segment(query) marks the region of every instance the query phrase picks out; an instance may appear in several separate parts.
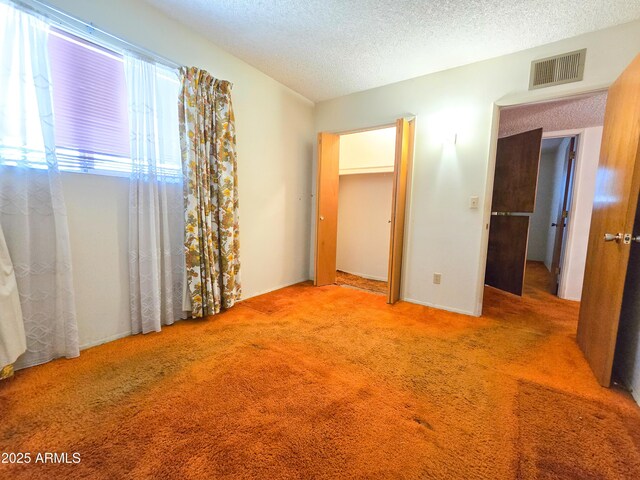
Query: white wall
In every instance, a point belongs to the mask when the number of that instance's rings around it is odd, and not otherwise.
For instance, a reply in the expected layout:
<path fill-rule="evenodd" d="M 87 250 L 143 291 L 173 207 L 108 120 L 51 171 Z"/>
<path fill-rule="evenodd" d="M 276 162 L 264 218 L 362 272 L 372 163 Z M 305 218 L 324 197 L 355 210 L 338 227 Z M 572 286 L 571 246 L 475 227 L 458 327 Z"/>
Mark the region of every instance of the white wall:
<path fill-rule="evenodd" d="M 548 235 L 550 224 L 551 201 L 553 193 L 553 179 L 555 160 L 555 156 L 554 152 L 542 153 L 540 159 L 534 214 L 530 216 L 530 222 L 527 253 L 527 260 L 544 262 L 546 257 L 548 240 Z"/>
<path fill-rule="evenodd" d="M 626 24 L 525 51 L 318 103 L 316 107 L 316 130 L 338 132 L 388 123 L 401 116 L 412 114 L 417 115 L 415 157 L 410 197 L 402 280 L 402 297 L 406 300 L 475 315 L 481 313 L 490 205 L 497 133 L 496 103 L 505 105 L 600 88 L 611 83 L 640 51 L 640 21 Z M 527 91 L 531 60 L 587 47 L 584 81 L 556 86 L 531 92 Z M 455 147 L 443 147 L 443 140 L 452 130 L 458 135 Z M 469 209 L 469 198 L 477 194 L 481 200 L 480 210 Z M 442 281 L 439 286 L 432 283 L 433 272 L 442 272 Z M 308 260 L 312 268 L 312 254 Z"/>
<path fill-rule="evenodd" d="M 393 173 L 370 173 L 372 174 L 340 175 L 338 215 L 337 264 L 338 270 L 377 280 L 387 281 L 390 238 L 390 225 L 393 184 Z"/>
<path fill-rule="evenodd" d="M 579 301 L 581 297 L 588 244 L 588 240 L 601 144 L 603 127 L 586 128 L 578 137 L 577 156 L 574 178 L 573 197 L 569 215 L 568 228 L 565 251 L 569 253 L 562 263 L 562 271 L 559 289 L 559 296 L 566 299 Z"/>
<path fill-rule="evenodd" d="M 139 0 L 107 0 L 84 2 L 73 0 L 49 0 L 51 4 L 60 9 L 128 41 L 185 65 L 193 65 L 209 70 L 214 76 L 233 82 L 233 98 L 236 120 L 239 173 L 240 227 L 243 294 L 246 298 L 309 278 L 308 256 L 310 241 L 312 154 L 315 143 L 313 127 L 313 103 L 224 51 L 201 36 Z M 69 217 L 80 340 L 82 347 L 129 334 L 127 254 L 127 206 L 128 188 L 126 179 L 71 174 L 62 176 Z"/>
<path fill-rule="evenodd" d="M 67 211 L 70 236 L 71 252 L 80 345 L 84 347 L 128 335 L 131 331 L 129 314 L 128 247 L 128 203 L 129 183 L 127 178 L 73 173 L 61 173 Z"/>
<path fill-rule="evenodd" d="M 369 172 L 393 171 L 395 156 L 395 147 L 396 127 L 391 127 L 344 135 L 340 135 L 340 149 L 339 166 L 341 174 L 351 174 Z"/>

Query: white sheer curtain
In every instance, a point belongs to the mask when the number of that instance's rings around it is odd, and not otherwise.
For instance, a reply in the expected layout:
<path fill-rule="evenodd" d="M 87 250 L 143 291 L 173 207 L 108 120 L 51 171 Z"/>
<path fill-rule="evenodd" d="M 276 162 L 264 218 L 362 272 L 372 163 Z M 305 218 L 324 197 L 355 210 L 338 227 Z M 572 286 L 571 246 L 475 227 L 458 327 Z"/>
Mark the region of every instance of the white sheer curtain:
<path fill-rule="evenodd" d="M 167 325 L 184 316 L 182 310 L 182 298 L 184 278 L 184 236 L 183 191 L 177 103 L 179 84 L 177 73 L 146 61 L 127 55 L 125 59 L 125 73 L 128 91 L 131 144 L 132 172 L 130 182 L 129 235 L 130 306 L 133 333 L 160 331 L 162 324 Z"/>
<path fill-rule="evenodd" d="M 0 2 L 0 221 L 14 268 L 21 303 L 28 349 L 16 362 L 16 368 L 40 364 L 60 356 L 75 357 L 79 352 L 66 211 L 55 152 L 52 104 L 47 48 L 48 26 L 41 20 Z"/>
<path fill-rule="evenodd" d="M 0 381 L 2 377 L 2 369 L 14 363 L 26 350 L 26 338 L 19 296 L 13 266 L 0 223 L 0 337 Z"/>

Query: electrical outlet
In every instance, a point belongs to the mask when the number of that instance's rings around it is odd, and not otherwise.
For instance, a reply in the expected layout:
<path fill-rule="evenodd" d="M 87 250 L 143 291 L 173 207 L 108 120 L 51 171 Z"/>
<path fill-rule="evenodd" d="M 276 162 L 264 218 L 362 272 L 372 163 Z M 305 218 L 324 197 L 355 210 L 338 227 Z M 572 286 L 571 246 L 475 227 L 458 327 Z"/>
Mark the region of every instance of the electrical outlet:
<path fill-rule="evenodd" d="M 434 273 L 433 276 L 433 283 L 436 284 L 440 284 L 441 282 L 441 273 Z"/>
<path fill-rule="evenodd" d="M 479 205 L 479 197 L 477 196 L 471 196 L 469 200 L 469 208 L 472 209 L 478 209 Z"/>

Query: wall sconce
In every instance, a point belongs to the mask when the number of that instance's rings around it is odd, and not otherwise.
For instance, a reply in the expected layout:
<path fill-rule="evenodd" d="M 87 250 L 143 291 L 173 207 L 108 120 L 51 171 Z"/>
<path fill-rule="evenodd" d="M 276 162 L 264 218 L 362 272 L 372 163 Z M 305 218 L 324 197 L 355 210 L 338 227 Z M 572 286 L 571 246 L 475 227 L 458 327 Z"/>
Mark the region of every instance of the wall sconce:
<path fill-rule="evenodd" d="M 473 110 L 467 107 L 452 107 L 450 108 L 444 108 L 429 115 L 427 122 L 426 130 L 431 139 L 432 147 L 442 147 L 448 151 L 455 152 L 460 135 L 463 141 L 469 137 L 470 123 L 473 118 Z"/>
<path fill-rule="evenodd" d="M 455 132 L 447 132 L 443 134 L 443 145 L 447 145 L 452 146 L 456 145 L 457 141 L 457 133 Z"/>

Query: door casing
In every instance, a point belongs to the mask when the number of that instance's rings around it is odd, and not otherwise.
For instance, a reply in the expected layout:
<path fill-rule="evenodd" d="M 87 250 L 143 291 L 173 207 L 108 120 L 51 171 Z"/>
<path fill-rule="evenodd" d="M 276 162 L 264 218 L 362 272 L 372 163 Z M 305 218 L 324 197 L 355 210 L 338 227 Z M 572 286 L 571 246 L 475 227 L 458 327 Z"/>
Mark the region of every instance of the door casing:
<path fill-rule="evenodd" d="M 570 137 L 565 163 L 563 167 L 563 174 L 561 186 L 562 190 L 560 198 L 560 205 L 556 204 L 555 217 L 550 219 L 555 225 L 555 230 L 553 250 L 551 265 L 551 275 L 549 283 L 549 291 L 554 295 L 559 295 L 559 285 L 561 277 L 566 277 L 566 268 L 560 264 L 568 257 L 568 251 L 570 246 L 567 241 L 568 226 L 574 219 L 568 215 L 575 200 L 575 176 L 577 161 L 577 137 Z"/>

